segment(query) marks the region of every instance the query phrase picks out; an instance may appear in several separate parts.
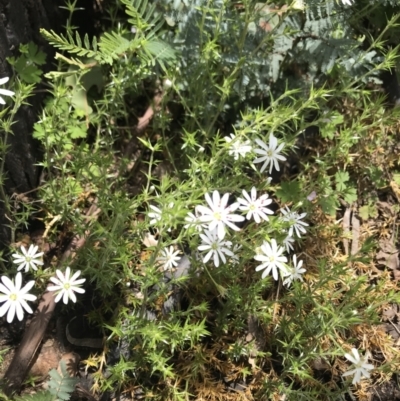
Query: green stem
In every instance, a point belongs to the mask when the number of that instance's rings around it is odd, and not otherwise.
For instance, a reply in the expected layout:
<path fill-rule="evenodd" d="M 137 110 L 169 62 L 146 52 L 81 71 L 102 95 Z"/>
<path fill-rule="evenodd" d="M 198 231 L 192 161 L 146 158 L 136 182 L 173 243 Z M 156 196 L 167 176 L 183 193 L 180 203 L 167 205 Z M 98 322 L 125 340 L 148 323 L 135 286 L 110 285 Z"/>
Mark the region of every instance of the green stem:
<path fill-rule="evenodd" d="M 227 290 L 222 286 L 221 286 L 214 281 L 216 280 L 214 280 L 206 266 L 205 264 L 204 267 L 204 268 L 208 275 L 211 280 L 217 289 L 221 297 L 225 297 Z"/>

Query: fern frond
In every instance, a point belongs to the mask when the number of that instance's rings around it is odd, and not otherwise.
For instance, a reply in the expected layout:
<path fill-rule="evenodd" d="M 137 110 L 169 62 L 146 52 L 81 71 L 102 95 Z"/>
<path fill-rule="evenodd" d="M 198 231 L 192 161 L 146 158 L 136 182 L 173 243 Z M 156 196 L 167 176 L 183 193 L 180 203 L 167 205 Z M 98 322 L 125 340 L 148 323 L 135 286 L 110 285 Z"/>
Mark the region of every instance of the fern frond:
<path fill-rule="evenodd" d="M 163 27 L 164 21 L 161 15 L 155 15 L 155 5 L 148 6 L 148 0 L 121 0 L 127 7 L 127 14 L 134 18 L 128 21 L 136 26 L 141 35 L 132 40 L 127 39 L 119 33 L 114 31 L 104 33 L 98 42 L 95 36 L 90 43 L 87 33 L 82 39 L 77 30 L 74 36 L 68 32 L 66 36 L 54 32 L 41 29 L 41 33 L 54 47 L 74 55 L 91 59 L 101 64 L 111 64 L 125 53 L 129 51 L 130 53 L 139 52 L 138 56 L 148 64 L 154 66 L 157 62 L 165 69 L 165 63 L 175 60 L 175 53 L 171 46 L 157 38 L 157 34 Z M 85 68 L 88 66 L 75 58 L 70 58 L 60 55 L 67 63 L 77 65 L 81 68 Z"/>
<path fill-rule="evenodd" d="M 120 0 L 126 7 L 126 14 L 132 18 L 128 19 L 128 22 L 134 26 L 139 30 L 143 32 L 150 30 L 155 26 L 161 21 L 164 22 L 163 18 L 161 14 L 157 15 L 155 13 L 156 7 L 156 3 L 154 2 L 150 5 L 148 4 L 148 0 Z"/>
<path fill-rule="evenodd" d="M 50 393 L 59 399 L 64 401 L 68 401 L 72 392 L 73 392 L 78 381 L 78 379 L 70 376 L 67 370 L 67 367 L 65 361 L 60 361 L 61 375 L 56 369 L 52 369 L 49 373 L 51 379 L 48 383 L 48 389 Z"/>
<path fill-rule="evenodd" d="M 83 41 L 78 32 L 75 33 L 75 39 L 71 34 L 67 34 L 67 36 L 57 34 L 53 31 L 46 31 L 45 29 L 41 29 L 42 35 L 54 46 L 71 54 L 96 60 L 99 64 L 112 64 L 113 60 L 117 59 L 131 47 L 131 42 L 116 32 L 104 33 L 101 37 L 99 41 L 94 37 L 91 44 L 87 34 L 84 36 Z M 72 58 L 73 59 L 68 60 L 69 64 L 76 64 L 77 60 Z"/>
<path fill-rule="evenodd" d="M 142 44 L 139 55 L 141 62 L 149 66 L 154 66 L 158 63 L 162 70 L 166 70 L 166 64 L 170 63 L 176 59 L 176 55 L 174 49 L 166 43 L 160 40 L 154 40 L 148 41 L 144 40 Z"/>
<path fill-rule="evenodd" d="M 146 46 L 143 47 L 144 50 L 154 57 L 157 61 L 162 62 L 169 62 L 175 60 L 176 56 L 174 49 L 167 43 L 160 40 L 152 40 L 146 42 Z"/>
<path fill-rule="evenodd" d="M 90 43 L 87 33 L 84 38 L 84 43 L 87 48 L 82 46 L 82 41 L 77 31 L 75 35 L 75 41 L 71 34 L 68 33 L 66 38 L 63 34 L 59 35 L 52 30 L 48 31 L 42 28 L 41 27 L 40 31 L 43 36 L 48 40 L 50 44 L 57 48 L 68 52 L 83 57 L 93 58 L 99 61 L 101 60 L 97 51 L 90 48 Z M 93 49 L 97 48 L 97 41 L 93 40 L 92 45 Z"/>
<path fill-rule="evenodd" d="M 146 38 L 151 39 L 149 38 L 155 37 L 161 32 L 165 24 L 165 20 L 161 19 L 156 23 L 154 24 L 152 30 L 146 33 Z"/>
<path fill-rule="evenodd" d="M 104 33 L 101 38 L 98 44 L 101 54 L 102 61 L 111 65 L 113 60 L 117 59 L 131 47 L 131 42 L 122 36 L 115 32 L 109 33 Z"/>

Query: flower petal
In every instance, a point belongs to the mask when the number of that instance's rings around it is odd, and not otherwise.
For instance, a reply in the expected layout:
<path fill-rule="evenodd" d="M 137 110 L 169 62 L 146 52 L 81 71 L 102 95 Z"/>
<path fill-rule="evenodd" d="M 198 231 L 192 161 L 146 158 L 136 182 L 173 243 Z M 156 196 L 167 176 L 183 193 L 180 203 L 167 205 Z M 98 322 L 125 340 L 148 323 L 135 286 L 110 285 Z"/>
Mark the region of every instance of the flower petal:
<path fill-rule="evenodd" d="M 35 282 L 34 280 L 30 281 L 18 292 L 21 294 L 25 294 L 34 286 Z"/>
<path fill-rule="evenodd" d="M 11 292 L 7 287 L 0 283 L 0 292 L 7 295 L 7 299 L 8 297 L 8 296 Z"/>
<path fill-rule="evenodd" d="M 11 303 L 11 302 L 8 298 L 7 300 L 0 308 L 0 317 L 4 316 L 6 314 L 10 307 Z"/>
<path fill-rule="evenodd" d="M 20 300 L 20 302 L 21 303 L 17 304 L 24 308 L 27 312 L 32 314 L 33 312 L 31 308 L 25 300 Z M 18 313 L 18 305 L 17 307 L 17 315 Z M 22 314 L 23 316 L 23 313 Z"/>
<path fill-rule="evenodd" d="M 82 288 L 74 286 L 71 286 L 70 289 L 75 292 L 83 294 L 84 292 L 85 294 L 85 290 Z"/>
<path fill-rule="evenodd" d="M 69 300 L 68 296 L 68 292 L 66 291 L 65 291 L 63 293 L 63 302 L 64 304 L 68 304 L 68 298 Z"/>
<path fill-rule="evenodd" d="M 2 276 L 1 279 L 3 283 L 8 290 L 8 293 L 15 291 L 15 287 L 13 282 L 6 276 Z"/>
<path fill-rule="evenodd" d="M 72 290 L 72 288 L 70 288 L 68 292 L 68 295 L 71 300 L 75 303 L 76 303 L 77 299 L 75 294 Z"/>
<path fill-rule="evenodd" d="M 73 275 L 70 280 L 70 282 L 74 282 L 77 277 L 80 277 L 78 276 L 82 273 L 81 272 L 79 269 L 78 271 L 76 271 Z"/>
<path fill-rule="evenodd" d="M 55 303 L 58 303 L 63 295 L 65 291 L 60 291 L 57 295 L 55 299 Z"/>
<path fill-rule="evenodd" d="M 20 291 L 22 284 L 22 273 L 20 272 L 18 272 L 15 277 L 15 291 L 18 292 Z"/>
<path fill-rule="evenodd" d="M 10 323 L 13 321 L 15 314 L 16 307 L 16 303 L 14 302 L 10 302 L 10 306 L 8 310 L 7 318 L 7 322 Z M 22 320 L 21 318 L 20 320 Z"/>

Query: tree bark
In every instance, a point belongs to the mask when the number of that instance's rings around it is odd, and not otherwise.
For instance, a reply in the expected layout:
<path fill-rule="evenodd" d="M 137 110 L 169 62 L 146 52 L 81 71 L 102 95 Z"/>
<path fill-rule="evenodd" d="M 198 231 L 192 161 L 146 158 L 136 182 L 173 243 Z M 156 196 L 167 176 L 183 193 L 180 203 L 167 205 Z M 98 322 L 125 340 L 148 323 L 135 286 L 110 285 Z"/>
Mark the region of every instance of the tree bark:
<path fill-rule="evenodd" d="M 0 77 L 11 76 L 12 71 L 5 57 L 19 56 L 19 45 L 33 42 L 48 55 L 45 70 L 49 70 L 54 51 L 40 35 L 40 28 L 59 30 L 60 12 L 58 7 L 62 4 L 62 0 L 0 0 Z M 32 138 L 33 125 L 37 118 L 43 95 L 39 92 L 29 98 L 30 105 L 22 106 L 17 113 L 13 130 L 13 135 L 8 135 L 7 142 L 8 147 L 5 159 L 5 165 L 3 191 L 7 196 L 28 192 L 36 188 L 38 181 L 40 170 L 36 164 L 41 160 L 40 144 Z M 10 243 L 10 230 L 9 226 L 12 216 L 6 216 L 4 199 L 0 199 L 0 250 Z M 4 132 L 0 132 L 4 138 Z"/>

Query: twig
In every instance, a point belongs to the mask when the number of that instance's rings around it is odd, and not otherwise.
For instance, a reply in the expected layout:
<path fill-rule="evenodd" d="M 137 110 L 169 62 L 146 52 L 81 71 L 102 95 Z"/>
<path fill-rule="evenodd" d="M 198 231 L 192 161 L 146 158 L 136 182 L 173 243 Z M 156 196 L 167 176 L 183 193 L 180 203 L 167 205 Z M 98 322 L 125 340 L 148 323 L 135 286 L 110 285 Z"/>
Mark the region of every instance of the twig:
<path fill-rule="evenodd" d="M 350 227 L 351 215 L 352 211 L 350 207 L 345 208 L 345 214 L 344 212 L 342 227 L 343 225 L 343 235 L 344 233 L 343 244 L 345 253 L 347 256 L 350 255 L 349 239 L 345 236 L 350 233 Z"/>
<path fill-rule="evenodd" d="M 136 136 L 142 133 L 148 126 L 156 111 L 160 110 L 160 105 L 163 97 L 163 93 L 160 89 L 154 96 L 152 104 L 149 105 L 143 116 L 138 119 L 138 123 L 134 129 L 135 134 L 131 140 L 130 140 L 125 149 L 124 156 L 126 158 L 130 158 L 136 140 Z"/>
<path fill-rule="evenodd" d="M 358 253 L 359 249 L 359 243 L 360 225 L 360 221 L 357 217 L 355 213 L 353 212 L 351 220 L 352 232 L 351 254 L 351 255 L 355 255 Z"/>
<path fill-rule="evenodd" d="M 389 323 L 392 325 L 395 330 L 399 335 L 400 337 L 400 332 L 398 328 L 396 326 L 392 321 L 391 319 L 388 319 Z"/>

